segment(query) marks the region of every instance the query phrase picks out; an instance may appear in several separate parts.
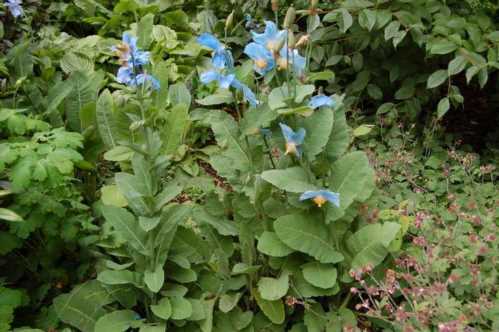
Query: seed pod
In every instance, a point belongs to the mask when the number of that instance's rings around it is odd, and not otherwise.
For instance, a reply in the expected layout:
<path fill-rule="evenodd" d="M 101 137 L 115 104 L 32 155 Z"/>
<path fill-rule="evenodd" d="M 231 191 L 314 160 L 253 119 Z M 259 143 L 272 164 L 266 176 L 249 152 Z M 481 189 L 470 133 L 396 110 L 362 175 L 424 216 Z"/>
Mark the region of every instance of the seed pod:
<path fill-rule="evenodd" d="M 227 31 L 232 26 L 234 19 L 235 12 L 233 10 L 227 18 L 225 24 L 225 30 Z"/>
<path fill-rule="evenodd" d="M 279 0 L 272 0 L 271 3 L 272 6 L 272 10 L 273 12 L 277 12 L 279 8 Z"/>
<path fill-rule="evenodd" d="M 288 8 L 284 21 L 283 27 L 287 29 L 288 29 L 294 24 L 296 16 L 296 12 L 293 6 Z"/>
<path fill-rule="evenodd" d="M 296 44 L 295 47 L 296 48 L 300 47 L 307 44 L 310 38 L 311 37 L 307 34 L 300 37 L 300 38 Z"/>
<path fill-rule="evenodd" d="M 296 40 L 294 32 L 291 29 L 288 33 L 288 46 L 290 49 L 294 49 L 295 48 Z"/>

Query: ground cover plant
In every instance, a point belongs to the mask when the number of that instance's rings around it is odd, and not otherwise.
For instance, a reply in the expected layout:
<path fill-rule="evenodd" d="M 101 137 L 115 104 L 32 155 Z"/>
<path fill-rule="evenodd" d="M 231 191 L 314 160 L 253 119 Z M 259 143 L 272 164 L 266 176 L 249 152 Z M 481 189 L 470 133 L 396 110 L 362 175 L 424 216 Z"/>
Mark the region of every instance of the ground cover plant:
<path fill-rule="evenodd" d="M 0 331 L 329 331 L 495 331 L 499 329 L 498 249 L 499 191 L 497 186 L 499 29 L 497 5 L 490 1 L 396 0 L 292 1 L 90 0 L 64 1 L 5 0 L 0 7 L 0 261 Z"/>

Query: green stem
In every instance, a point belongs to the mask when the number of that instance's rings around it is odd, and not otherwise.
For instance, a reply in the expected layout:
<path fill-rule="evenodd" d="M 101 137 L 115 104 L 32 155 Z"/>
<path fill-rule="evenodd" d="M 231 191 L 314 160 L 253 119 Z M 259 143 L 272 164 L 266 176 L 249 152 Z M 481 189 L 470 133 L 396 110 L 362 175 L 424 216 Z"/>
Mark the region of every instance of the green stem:
<path fill-rule="evenodd" d="M 273 159 L 272 152 L 266 136 L 264 135 L 263 134 L 263 138 L 267 151 L 268 155 L 272 165 L 273 169 L 276 169 L 276 165 Z"/>

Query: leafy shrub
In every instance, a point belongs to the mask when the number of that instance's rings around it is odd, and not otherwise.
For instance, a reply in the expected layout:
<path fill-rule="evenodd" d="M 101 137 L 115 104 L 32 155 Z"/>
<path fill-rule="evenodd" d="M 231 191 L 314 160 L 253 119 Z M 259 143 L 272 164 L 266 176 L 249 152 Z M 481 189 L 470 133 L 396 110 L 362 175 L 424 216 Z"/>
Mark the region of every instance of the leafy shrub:
<path fill-rule="evenodd" d="M 89 267 L 85 263 L 85 254 L 79 250 L 77 242 L 81 235 L 96 230 L 88 211 L 88 207 L 82 203 L 82 196 L 74 182 L 75 165 L 84 160 L 77 150 L 82 147 L 82 135 L 66 132 L 62 128 L 50 130 L 50 126 L 45 122 L 31 118 L 22 114 L 22 110 L 2 109 L 0 121 L 0 161 L 1 186 L 2 210 L 0 217 L 3 221 L 0 233 L 3 271 L 2 278 L 5 282 L 25 287 L 31 300 L 12 302 L 12 308 L 22 305 L 31 305 L 31 314 L 39 307 L 46 305 L 47 300 L 62 289 L 80 279 Z M 74 263 L 70 257 L 79 254 L 79 263 Z M 79 266 L 77 273 L 72 269 Z"/>

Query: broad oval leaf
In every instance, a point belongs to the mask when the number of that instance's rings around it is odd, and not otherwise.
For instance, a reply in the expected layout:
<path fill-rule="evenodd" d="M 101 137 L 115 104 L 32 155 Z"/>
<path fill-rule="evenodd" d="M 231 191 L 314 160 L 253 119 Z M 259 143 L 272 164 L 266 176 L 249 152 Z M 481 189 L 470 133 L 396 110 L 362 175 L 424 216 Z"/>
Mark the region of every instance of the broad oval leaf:
<path fill-rule="evenodd" d="M 292 168 L 273 170 L 266 171 L 261 174 L 262 179 L 270 183 L 276 187 L 280 189 L 288 192 L 297 193 L 302 193 L 308 190 L 314 190 L 318 188 L 308 182 L 308 178 L 306 172 L 302 168 L 298 167 L 292 167 Z"/>
<path fill-rule="evenodd" d="M 279 239 L 291 248 L 309 255 L 324 263 L 336 263 L 343 260 L 343 255 L 337 251 L 328 235 L 328 231 L 324 224 L 317 219 L 309 215 L 300 215 L 289 215 L 278 218 L 274 223 L 274 228 Z"/>

